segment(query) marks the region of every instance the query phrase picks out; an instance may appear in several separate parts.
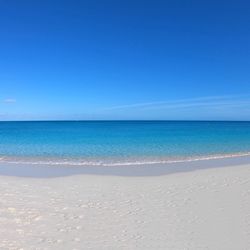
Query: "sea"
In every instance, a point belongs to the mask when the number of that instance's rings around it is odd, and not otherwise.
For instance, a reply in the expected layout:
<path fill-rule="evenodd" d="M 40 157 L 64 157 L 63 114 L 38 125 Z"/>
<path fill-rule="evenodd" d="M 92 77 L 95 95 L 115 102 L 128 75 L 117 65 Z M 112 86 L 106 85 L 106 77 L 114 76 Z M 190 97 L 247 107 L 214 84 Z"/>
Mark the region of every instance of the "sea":
<path fill-rule="evenodd" d="M 250 155 L 250 122 L 208 121 L 24 121 L 16 122 L 0 122 L 0 162 L 39 164 L 52 164 L 82 166 L 118 166 L 151 164 L 180 162 Z"/>

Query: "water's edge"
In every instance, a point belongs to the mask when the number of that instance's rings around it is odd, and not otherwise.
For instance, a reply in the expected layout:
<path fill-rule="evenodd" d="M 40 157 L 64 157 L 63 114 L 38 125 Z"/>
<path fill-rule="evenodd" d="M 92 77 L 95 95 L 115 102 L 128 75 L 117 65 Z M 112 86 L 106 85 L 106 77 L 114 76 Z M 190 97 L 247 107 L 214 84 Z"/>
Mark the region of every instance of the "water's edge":
<path fill-rule="evenodd" d="M 137 176 L 158 176 L 177 173 L 183 172 L 187 172 L 211 168 L 215 168 L 235 166 L 236 167 L 240 165 L 250 165 L 250 154 L 246 155 L 237 155 L 225 157 L 204 159 L 192 160 L 175 162 L 161 163 L 136 164 L 123 166 L 115 165 L 108 166 L 100 165 L 87 165 L 83 166 L 59 164 L 44 164 L 40 163 L 32 164 L 28 163 L 6 162 L 0 161 L 0 175 L 5 176 L 27 177 L 38 178 L 51 178 L 76 175 L 93 175 L 126 176 L 136 177 Z"/>
<path fill-rule="evenodd" d="M 56 166 L 56 165 L 60 166 L 73 167 L 77 166 L 81 167 L 100 166 L 107 167 L 124 166 L 138 166 L 153 165 L 157 165 L 179 163 L 183 163 L 199 161 L 210 160 L 223 159 L 239 157 L 243 157 L 250 156 L 250 152 L 237 152 L 239 153 L 225 154 L 219 154 L 199 156 L 180 157 L 172 158 L 168 157 L 162 158 L 164 157 L 152 158 L 133 158 L 135 159 L 128 158 L 127 160 L 115 159 L 94 159 L 90 160 L 84 159 L 76 159 L 78 158 L 72 159 L 62 158 L 56 157 L 58 158 L 24 157 L 14 157 L 4 156 L 0 157 L 0 163 L 4 163 L 9 164 L 7 163 L 22 165 L 41 165 Z"/>

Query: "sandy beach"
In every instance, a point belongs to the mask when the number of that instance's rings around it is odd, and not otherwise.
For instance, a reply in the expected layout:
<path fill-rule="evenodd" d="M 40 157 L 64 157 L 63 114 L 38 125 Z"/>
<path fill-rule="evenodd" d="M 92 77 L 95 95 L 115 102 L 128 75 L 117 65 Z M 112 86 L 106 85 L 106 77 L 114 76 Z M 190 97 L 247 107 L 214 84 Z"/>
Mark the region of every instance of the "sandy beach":
<path fill-rule="evenodd" d="M 244 164 L 217 168 L 199 169 L 187 172 L 182 172 L 152 176 L 121 176 L 80 174 L 49 178 L 6 176 L 0 176 L 0 193 L 1 197 L 0 206 L 0 249 L 114 249 L 182 249 L 245 250 L 250 249 L 250 164 Z"/>

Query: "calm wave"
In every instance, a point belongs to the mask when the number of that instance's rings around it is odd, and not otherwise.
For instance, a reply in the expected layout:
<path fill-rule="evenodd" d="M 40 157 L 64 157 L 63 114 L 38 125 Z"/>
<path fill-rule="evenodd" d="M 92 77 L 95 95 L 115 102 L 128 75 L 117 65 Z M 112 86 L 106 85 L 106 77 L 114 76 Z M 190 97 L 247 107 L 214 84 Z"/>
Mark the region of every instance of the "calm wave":
<path fill-rule="evenodd" d="M 48 164 L 83 165 L 125 165 L 136 164 L 173 162 L 215 158 L 230 157 L 244 155 L 249 155 L 250 149 L 250 122 L 194 122 L 172 121 L 76 121 L 67 122 L 59 121 L 57 122 L 0 122 L 0 161 L 13 162 L 13 163 L 24 162 L 35 164 L 41 163 Z"/>

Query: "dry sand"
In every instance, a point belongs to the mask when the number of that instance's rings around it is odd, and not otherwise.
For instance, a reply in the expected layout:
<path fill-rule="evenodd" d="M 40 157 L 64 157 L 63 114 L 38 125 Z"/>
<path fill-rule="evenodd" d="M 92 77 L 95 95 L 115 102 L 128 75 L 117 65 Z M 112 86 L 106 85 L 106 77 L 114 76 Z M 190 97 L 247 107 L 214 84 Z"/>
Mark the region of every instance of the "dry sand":
<path fill-rule="evenodd" d="M 119 176 L 77 175 L 54 178 L 28 178 L 9 176 L 0 176 L 0 249 L 44 249 L 94 249 L 98 250 L 125 249 L 148 249 L 153 250 L 158 249 L 199 250 L 203 249 L 224 250 L 250 250 L 250 165 L 238 166 L 208 169 L 158 176 L 131 177 Z"/>

